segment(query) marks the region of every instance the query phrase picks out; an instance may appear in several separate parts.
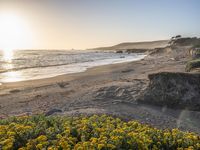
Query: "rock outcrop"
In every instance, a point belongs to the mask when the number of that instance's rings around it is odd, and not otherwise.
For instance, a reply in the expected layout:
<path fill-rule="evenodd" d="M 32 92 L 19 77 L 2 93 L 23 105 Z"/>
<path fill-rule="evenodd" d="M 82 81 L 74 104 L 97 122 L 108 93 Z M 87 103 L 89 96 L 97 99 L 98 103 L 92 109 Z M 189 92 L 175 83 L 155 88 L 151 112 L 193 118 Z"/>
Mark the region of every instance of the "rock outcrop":
<path fill-rule="evenodd" d="M 199 47 L 197 48 L 193 48 L 189 51 L 191 56 L 192 56 L 193 60 L 194 59 L 200 58 L 200 48 Z"/>
<path fill-rule="evenodd" d="M 194 110 L 200 111 L 200 74 L 179 73 L 160 72 L 162 73 L 150 74 L 149 77 L 150 82 L 149 84 L 145 91 L 143 92 L 138 100 L 139 103 L 153 104 L 153 105 L 170 107 L 171 108 L 185 109 Z"/>

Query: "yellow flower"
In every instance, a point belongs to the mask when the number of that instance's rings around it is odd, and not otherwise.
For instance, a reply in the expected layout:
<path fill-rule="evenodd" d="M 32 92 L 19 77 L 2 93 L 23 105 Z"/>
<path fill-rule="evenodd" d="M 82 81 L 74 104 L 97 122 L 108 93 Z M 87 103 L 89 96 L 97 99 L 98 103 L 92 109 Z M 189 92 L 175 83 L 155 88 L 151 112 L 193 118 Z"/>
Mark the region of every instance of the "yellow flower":
<path fill-rule="evenodd" d="M 48 147 L 48 150 L 54 150 L 54 148 L 52 147 Z"/>
<path fill-rule="evenodd" d="M 90 146 L 89 145 L 89 142 L 83 142 L 83 146 L 86 147 Z"/>
<path fill-rule="evenodd" d="M 98 144 L 98 150 L 100 150 L 106 145 L 103 144 Z"/>
<path fill-rule="evenodd" d="M 17 150 L 26 150 L 26 148 L 20 148 Z"/>
<path fill-rule="evenodd" d="M 112 144 L 107 144 L 107 147 L 110 149 L 115 149 L 117 147 Z"/>
<path fill-rule="evenodd" d="M 165 132 L 164 135 L 165 136 L 170 136 L 170 133 L 169 132 Z"/>
<path fill-rule="evenodd" d="M 61 134 L 57 134 L 56 136 L 59 140 L 60 139 L 62 138 Z"/>
<path fill-rule="evenodd" d="M 25 126 L 25 130 L 29 130 L 33 128 L 30 126 Z"/>
<path fill-rule="evenodd" d="M 97 143 L 97 138 L 92 137 L 91 140 L 90 138 L 91 143 Z"/>
<path fill-rule="evenodd" d="M 9 136 L 14 136 L 16 133 L 12 131 L 8 131 L 7 134 Z"/>
<path fill-rule="evenodd" d="M 43 149 L 43 145 L 41 144 L 37 144 L 36 147 L 37 149 L 42 150 Z"/>
<path fill-rule="evenodd" d="M 81 146 L 82 145 L 78 143 L 78 144 L 75 145 L 74 149 L 77 150 L 81 150 L 85 149 Z"/>
<path fill-rule="evenodd" d="M 0 122 L 0 149 L 5 150 L 17 149 L 16 144 L 12 143 L 20 143 L 21 139 L 28 142 L 23 144 L 26 145 L 18 150 L 31 150 L 35 148 L 39 150 L 45 149 L 52 150 L 57 150 L 61 148 L 64 150 L 68 150 L 72 149 L 77 150 L 88 150 L 117 149 L 126 146 L 130 149 L 141 149 L 147 150 L 151 146 L 153 150 L 163 149 L 168 146 L 177 147 L 178 150 L 185 150 L 200 149 L 200 138 L 197 134 L 189 132 L 183 132 L 177 129 L 167 130 L 161 130 L 151 127 L 147 125 L 140 124 L 139 122 L 133 121 L 125 122 L 119 119 L 114 118 L 106 115 L 98 116 L 95 115 L 90 117 L 75 117 L 71 118 L 59 117 L 48 117 L 48 120 L 44 116 L 26 118 L 16 118 L 10 121 L 10 120 Z M 43 135 L 41 135 L 36 138 L 34 136 L 39 133 L 37 131 L 42 128 L 44 127 Z M 35 131 L 37 132 L 32 135 L 29 135 Z M 46 138 L 50 136 L 50 139 Z"/>
<path fill-rule="evenodd" d="M 37 140 L 40 142 L 47 141 L 47 137 L 44 135 L 39 135 L 41 136 L 37 137 Z"/>
<path fill-rule="evenodd" d="M 186 149 L 189 150 L 194 150 L 194 147 L 192 146 L 190 146 Z"/>
<path fill-rule="evenodd" d="M 159 148 L 155 145 L 153 145 L 153 149 L 151 150 L 159 150 Z"/>
<path fill-rule="evenodd" d="M 64 133 L 66 133 L 68 136 L 70 133 L 70 129 L 66 129 Z"/>
<path fill-rule="evenodd" d="M 83 147 L 80 146 L 76 149 L 79 150 L 84 150 Z"/>
<path fill-rule="evenodd" d="M 3 145 L 7 145 L 5 146 L 12 147 L 13 145 L 13 139 L 6 139 L 0 143 Z"/>

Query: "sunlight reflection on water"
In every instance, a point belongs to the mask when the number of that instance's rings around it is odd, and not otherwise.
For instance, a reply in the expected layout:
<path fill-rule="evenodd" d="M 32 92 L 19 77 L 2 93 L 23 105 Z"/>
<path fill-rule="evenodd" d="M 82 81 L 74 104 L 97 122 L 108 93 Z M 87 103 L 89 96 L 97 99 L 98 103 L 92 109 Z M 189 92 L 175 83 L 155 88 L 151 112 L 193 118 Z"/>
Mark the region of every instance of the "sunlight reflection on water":
<path fill-rule="evenodd" d="M 9 70 L 14 68 L 13 63 L 12 64 L 14 52 L 12 49 L 5 49 L 3 52 L 3 59 L 6 63 L 2 66 L 5 70 Z M 4 75 L 3 80 L 6 82 L 14 82 L 22 80 L 22 76 L 20 72 L 12 71 L 8 72 L 3 73 L 3 77 Z M 1 82 L 0 85 L 2 85 Z"/>
<path fill-rule="evenodd" d="M 7 63 L 2 65 L 3 69 L 8 70 L 13 69 L 13 67 L 14 67 L 12 63 L 10 62 L 11 63 Z"/>
<path fill-rule="evenodd" d="M 8 62 L 11 63 L 13 58 L 13 52 L 14 54 L 13 50 L 9 49 L 5 49 L 3 52 L 3 59 Z"/>
<path fill-rule="evenodd" d="M 4 82 L 12 82 L 21 81 L 22 80 L 22 76 L 20 72 L 12 71 L 10 72 L 8 72 L 4 73 L 4 79 L 3 77 Z"/>

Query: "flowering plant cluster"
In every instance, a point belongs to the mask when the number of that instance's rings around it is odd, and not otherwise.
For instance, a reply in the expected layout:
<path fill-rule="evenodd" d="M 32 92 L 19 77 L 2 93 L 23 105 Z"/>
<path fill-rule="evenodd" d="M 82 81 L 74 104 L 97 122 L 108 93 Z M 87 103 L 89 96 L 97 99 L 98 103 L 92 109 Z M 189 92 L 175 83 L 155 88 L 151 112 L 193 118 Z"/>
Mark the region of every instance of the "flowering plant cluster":
<path fill-rule="evenodd" d="M 200 138 L 197 134 L 189 132 L 183 132 L 177 129 L 167 130 L 162 130 L 151 127 L 150 126 L 141 124 L 135 121 L 126 122 L 119 119 L 104 115 L 100 116 L 95 115 L 88 117 L 81 116 L 79 117 L 66 117 L 56 116 L 46 117 L 41 115 L 28 117 L 28 116 L 21 117 L 17 117 L 5 119 L 0 121 L 0 149 L 7 150 L 17 149 L 20 150 L 68 150 L 72 149 L 79 150 L 138 150 L 146 150 L 150 149 L 157 150 L 176 150 L 174 149 L 183 150 L 190 150 L 194 149 L 196 150 L 200 149 Z"/>

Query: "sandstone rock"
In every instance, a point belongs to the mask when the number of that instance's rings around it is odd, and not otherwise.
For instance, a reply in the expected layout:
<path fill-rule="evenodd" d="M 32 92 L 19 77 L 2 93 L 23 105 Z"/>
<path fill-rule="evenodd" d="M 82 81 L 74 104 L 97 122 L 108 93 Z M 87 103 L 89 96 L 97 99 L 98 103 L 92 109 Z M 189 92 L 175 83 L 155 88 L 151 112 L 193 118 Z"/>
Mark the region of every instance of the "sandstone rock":
<path fill-rule="evenodd" d="M 193 48 L 188 52 L 190 52 L 190 56 L 191 55 L 193 59 L 200 58 L 200 48 Z"/>
<path fill-rule="evenodd" d="M 195 110 L 200 111 L 200 74 L 179 73 L 175 73 L 163 72 L 162 73 L 150 74 L 149 77 L 150 82 L 148 86 L 144 92 L 143 92 L 138 100 L 139 103 L 143 103 L 169 107 L 174 108 L 184 109 Z"/>

